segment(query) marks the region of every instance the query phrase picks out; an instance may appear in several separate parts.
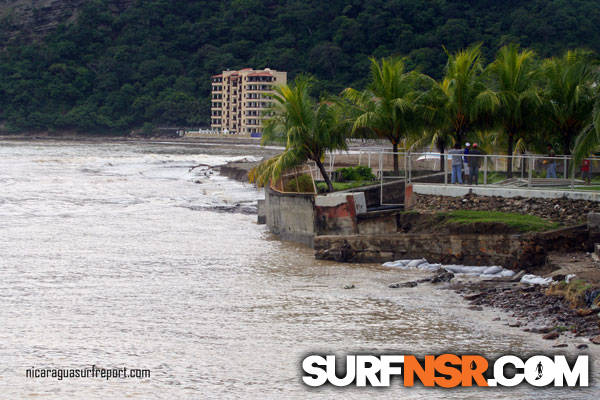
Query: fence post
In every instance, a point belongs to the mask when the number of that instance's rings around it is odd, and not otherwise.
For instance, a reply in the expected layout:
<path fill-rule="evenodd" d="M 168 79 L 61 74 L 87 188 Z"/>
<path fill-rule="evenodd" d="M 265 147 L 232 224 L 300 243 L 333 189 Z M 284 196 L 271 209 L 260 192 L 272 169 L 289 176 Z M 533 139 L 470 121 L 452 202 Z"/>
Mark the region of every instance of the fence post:
<path fill-rule="evenodd" d="M 574 190 L 575 173 L 575 168 L 573 163 L 573 167 L 571 173 L 571 182 L 570 184 L 571 190 Z"/>
<path fill-rule="evenodd" d="M 443 153 L 444 167 L 444 184 L 447 185 L 448 183 L 448 175 L 447 166 L 448 162 L 447 157 L 447 152 L 445 153 Z"/>
<path fill-rule="evenodd" d="M 484 185 L 487 185 L 487 178 L 488 160 L 488 156 L 486 153 L 484 156 Z"/>
<path fill-rule="evenodd" d="M 525 178 L 524 177 L 524 173 L 525 163 L 522 155 L 520 155 L 519 158 L 521 174 L 521 179 Z"/>
<path fill-rule="evenodd" d="M 532 176 L 535 163 L 535 160 L 533 156 L 531 156 L 528 158 L 529 162 L 528 179 L 528 188 L 531 188 L 532 182 Z"/>
<path fill-rule="evenodd" d="M 412 175 L 412 162 L 410 153 L 410 149 L 409 151 L 405 153 L 405 164 L 408 164 L 408 183 L 412 182 L 411 181 Z M 406 174 L 406 168 L 405 170 L 405 176 Z"/>
<path fill-rule="evenodd" d="M 568 165 L 567 160 L 567 156 L 565 155 L 563 156 L 564 162 L 564 179 L 567 179 L 568 175 L 567 174 L 567 169 Z"/>
<path fill-rule="evenodd" d="M 369 150 L 368 155 L 368 167 L 371 168 L 371 153 Z"/>
<path fill-rule="evenodd" d="M 379 155 L 379 164 L 380 184 L 380 207 L 383 203 L 383 180 L 382 161 L 382 152 L 380 152 Z"/>
<path fill-rule="evenodd" d="M 316 185 L 315 180 L 313 175 L 313 171 L 311 165 L 310 167 L 310 163 L 308 166 L 312 181 L 313 185 L 314 193 L 317 194 L 318 194 Z"/>

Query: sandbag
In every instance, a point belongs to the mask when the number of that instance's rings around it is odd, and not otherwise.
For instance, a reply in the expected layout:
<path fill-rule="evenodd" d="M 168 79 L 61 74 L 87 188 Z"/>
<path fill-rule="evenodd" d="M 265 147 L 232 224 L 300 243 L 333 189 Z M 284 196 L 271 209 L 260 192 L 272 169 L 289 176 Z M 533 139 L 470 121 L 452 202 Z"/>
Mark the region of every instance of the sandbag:
<path fill-rule="evenodd" d="M 425 259 L 416 259 L 418 260 L 413 260 L 407 264 L 407 267 L 411 268 L 415 268 L 415 269 L 419 267 L 419 265 L 426 263 L 427 263 L 427 260 Z"/>

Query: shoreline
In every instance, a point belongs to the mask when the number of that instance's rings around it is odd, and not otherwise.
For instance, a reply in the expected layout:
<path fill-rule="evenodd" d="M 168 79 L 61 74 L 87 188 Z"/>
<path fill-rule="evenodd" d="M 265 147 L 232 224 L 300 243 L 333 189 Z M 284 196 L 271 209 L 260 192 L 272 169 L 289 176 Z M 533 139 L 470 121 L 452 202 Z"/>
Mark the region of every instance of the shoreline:
<path fill-rule="evenodd" d="M 176 137 L 168 135 L 162 136 L 147 137 L 124 135 L 78 134 L 45 135 L 43 134 L 16 134 L 12 135 L 4 134 L 0 134 L 0 141 L 54 141 L 58 142 L 63 141 L 69 142 L 74 141 L 99 143 L 104 142 L 120 142 L 143 143 L 160 143 L 171 142 L 181 144 L 201 144 L 205 143 L 224 144 L 231 144 L 260 146 L 260 138 L 224 136 L 188 137 Z"/>
<path fill-rule="evenodd" d="M 484 324 L 492 329 L 513 329 L 510 334 L 518 334 L 537 342 L 550 351 L 566 351 L 578 353 L 592 352 L 596 356 L 600 356 L 600 328 L 598 316 L 600 307 L 582 308 L 577 309 L 571 308 L 565 299 L 546 294 L 547 287 L 514 282 L 509 279 L 503 280 L 487 280 L 437 271 L 422 279 L 401 281 L 387 286 L 396 290 L 408 290 L 425 285 L 425 290 L 444 290 L 459 297 L 458 308 L 469 314 L 468 318 L 478 319 L 484 315 L 487 320 Z M 502 325 L 497 327 L 492 325 Z"/>

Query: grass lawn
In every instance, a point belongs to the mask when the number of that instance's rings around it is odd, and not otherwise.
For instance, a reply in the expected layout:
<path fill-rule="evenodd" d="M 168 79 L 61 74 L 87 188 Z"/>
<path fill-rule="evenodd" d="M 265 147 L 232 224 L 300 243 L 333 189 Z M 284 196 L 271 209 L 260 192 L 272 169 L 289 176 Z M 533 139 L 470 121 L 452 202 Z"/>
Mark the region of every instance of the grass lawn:
<path fill-rule="evenodd" d="M 378 181 L 351 181 L 347 182 L 332 182 L 334 191 L 340 191 L 358 187 L 371 185 L 380 183 Z M 318 192 L 323 192 L 327 190 L 327 184 L 324 182 L 318 182 L 316 184 Z"/>
<path fill-rule="evenodd" d="M 451 223 L 467 224 L 476 222 L 485 223 L 502 223 L 519 230 L 523 232 L 532 231 L 543 231 L 555 229 L 559 227 L 559 223 L 549 221 L 533 215 L 526 215 L 493 211 L 459 210 L 443 213 L 447 218 L 446 222 Z"/>

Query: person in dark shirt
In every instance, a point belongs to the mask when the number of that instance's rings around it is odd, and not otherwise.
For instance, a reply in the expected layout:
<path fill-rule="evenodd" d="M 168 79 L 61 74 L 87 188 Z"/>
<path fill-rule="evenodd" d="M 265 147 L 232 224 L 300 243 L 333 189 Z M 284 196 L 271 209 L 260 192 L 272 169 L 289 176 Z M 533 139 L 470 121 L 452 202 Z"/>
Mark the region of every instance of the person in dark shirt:
<path fill-rule="evenodd" d="M 483 152 L 479 148 L 477 143 L 473 143 L 472 148 L 469 153 L 468 159 L 468 163 L 470 172 L 469 176 L 471 185 L 475 184 L 476 185 L 478 184 L 479 170 L 483 160 Z"/>

